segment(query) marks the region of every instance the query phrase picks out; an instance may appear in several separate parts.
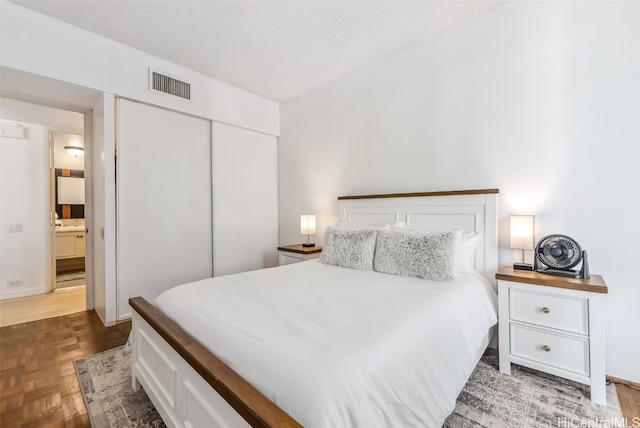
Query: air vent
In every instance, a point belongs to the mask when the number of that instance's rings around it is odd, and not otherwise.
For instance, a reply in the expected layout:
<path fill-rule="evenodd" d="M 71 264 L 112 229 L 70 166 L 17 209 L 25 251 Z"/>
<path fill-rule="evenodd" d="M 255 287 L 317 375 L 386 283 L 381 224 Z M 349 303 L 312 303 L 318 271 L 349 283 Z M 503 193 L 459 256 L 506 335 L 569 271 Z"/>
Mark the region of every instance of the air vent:
<path fill-rule="evenodd" d="M 184 82 L 152 70 L 150 70 L 150 86 L 151 90 L 160 92 L 179 97 L 187 100 L 191 99 L 190 83 Z"/>

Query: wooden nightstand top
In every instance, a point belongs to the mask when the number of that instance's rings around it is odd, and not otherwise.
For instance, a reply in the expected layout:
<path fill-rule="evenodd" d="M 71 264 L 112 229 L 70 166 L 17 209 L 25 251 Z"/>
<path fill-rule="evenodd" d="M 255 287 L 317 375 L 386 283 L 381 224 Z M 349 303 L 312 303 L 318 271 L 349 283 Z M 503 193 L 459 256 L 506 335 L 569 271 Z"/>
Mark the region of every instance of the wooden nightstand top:
<path fill-rule="evenodd" d="M 533 271 L 514 270 L 511 266 L 502 267 L 495 276 L 497 280 L 501 280 L 553 287 L 608 294 L 608 289 L 601 275 L 592 275 L 589 279 L 585 279 L 559 276 L 555 275 L 545 274 Z"/>
<path fill-rule="evenodd" d="M 302 254 L 309 254 L 320 253 L 322 250 L 322 246 L 317 245 L 313 247 L 303 247 L 301 243 L 296 245 L 284 246 L 280 246 L 277 248 L 279 251 L 283 251 Z"/>

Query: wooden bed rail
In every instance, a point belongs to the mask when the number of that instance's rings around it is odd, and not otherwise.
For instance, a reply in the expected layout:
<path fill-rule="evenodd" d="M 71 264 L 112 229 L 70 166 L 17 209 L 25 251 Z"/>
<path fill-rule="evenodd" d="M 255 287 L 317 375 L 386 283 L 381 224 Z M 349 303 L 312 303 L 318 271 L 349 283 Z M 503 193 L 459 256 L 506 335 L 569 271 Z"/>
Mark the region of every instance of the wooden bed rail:
<path fill-rule="evenodd" d="M 130 306 L 190 365 L 195 369 L 209 385 L 213 388 L 253 427 L 294 428 L 302 428 L 300 424 L 205 348 L 196 340 L 189 335 L 176 323 L 169 318 L 161 311 L 141 297 L 129 298 Z"/>
<path fill-rule="evenodd" d="M 405 193 L 381 194 L 360 195 L 342 196 L 338 196 L 337 200 L 373 199 L 403 198 L 414 197 L 448 196 L 465 195 L 488 194 L 498 194 L 500 189 L 474 189 L 472 190 L 464 190 L 442 191 L 421 192 Z"/>

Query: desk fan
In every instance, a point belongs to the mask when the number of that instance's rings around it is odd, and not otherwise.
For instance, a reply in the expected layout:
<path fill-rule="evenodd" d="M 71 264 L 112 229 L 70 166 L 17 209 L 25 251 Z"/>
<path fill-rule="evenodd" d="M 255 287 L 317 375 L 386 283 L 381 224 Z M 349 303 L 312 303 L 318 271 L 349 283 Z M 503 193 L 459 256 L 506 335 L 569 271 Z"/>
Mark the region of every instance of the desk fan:
<path fill-rule="evenodd" d="M 541 273 L 564 276 L 579 278 L 590 278 L 588 264 L 587 253 L 581 249 L 580 245 L 573 239 L 567 236 L 559 234 L 547 235 L 539 241 L 534 251 L 534 270 Z M 572 269 L 582 261 L 581 270 Z M 542 268 L 540 264 L 547 266 Z"/>

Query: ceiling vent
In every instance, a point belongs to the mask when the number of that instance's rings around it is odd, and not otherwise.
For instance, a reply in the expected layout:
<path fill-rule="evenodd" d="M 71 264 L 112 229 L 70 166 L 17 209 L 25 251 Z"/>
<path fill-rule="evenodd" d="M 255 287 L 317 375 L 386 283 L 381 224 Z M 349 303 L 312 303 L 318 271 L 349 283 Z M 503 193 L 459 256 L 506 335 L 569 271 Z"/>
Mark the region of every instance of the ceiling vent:
<path fill-rule="evenodd" d="M 150 69 L 150 90 L 167 94 L 189 100 L 191 99 L 191 84 L 160 73 Z"/>

